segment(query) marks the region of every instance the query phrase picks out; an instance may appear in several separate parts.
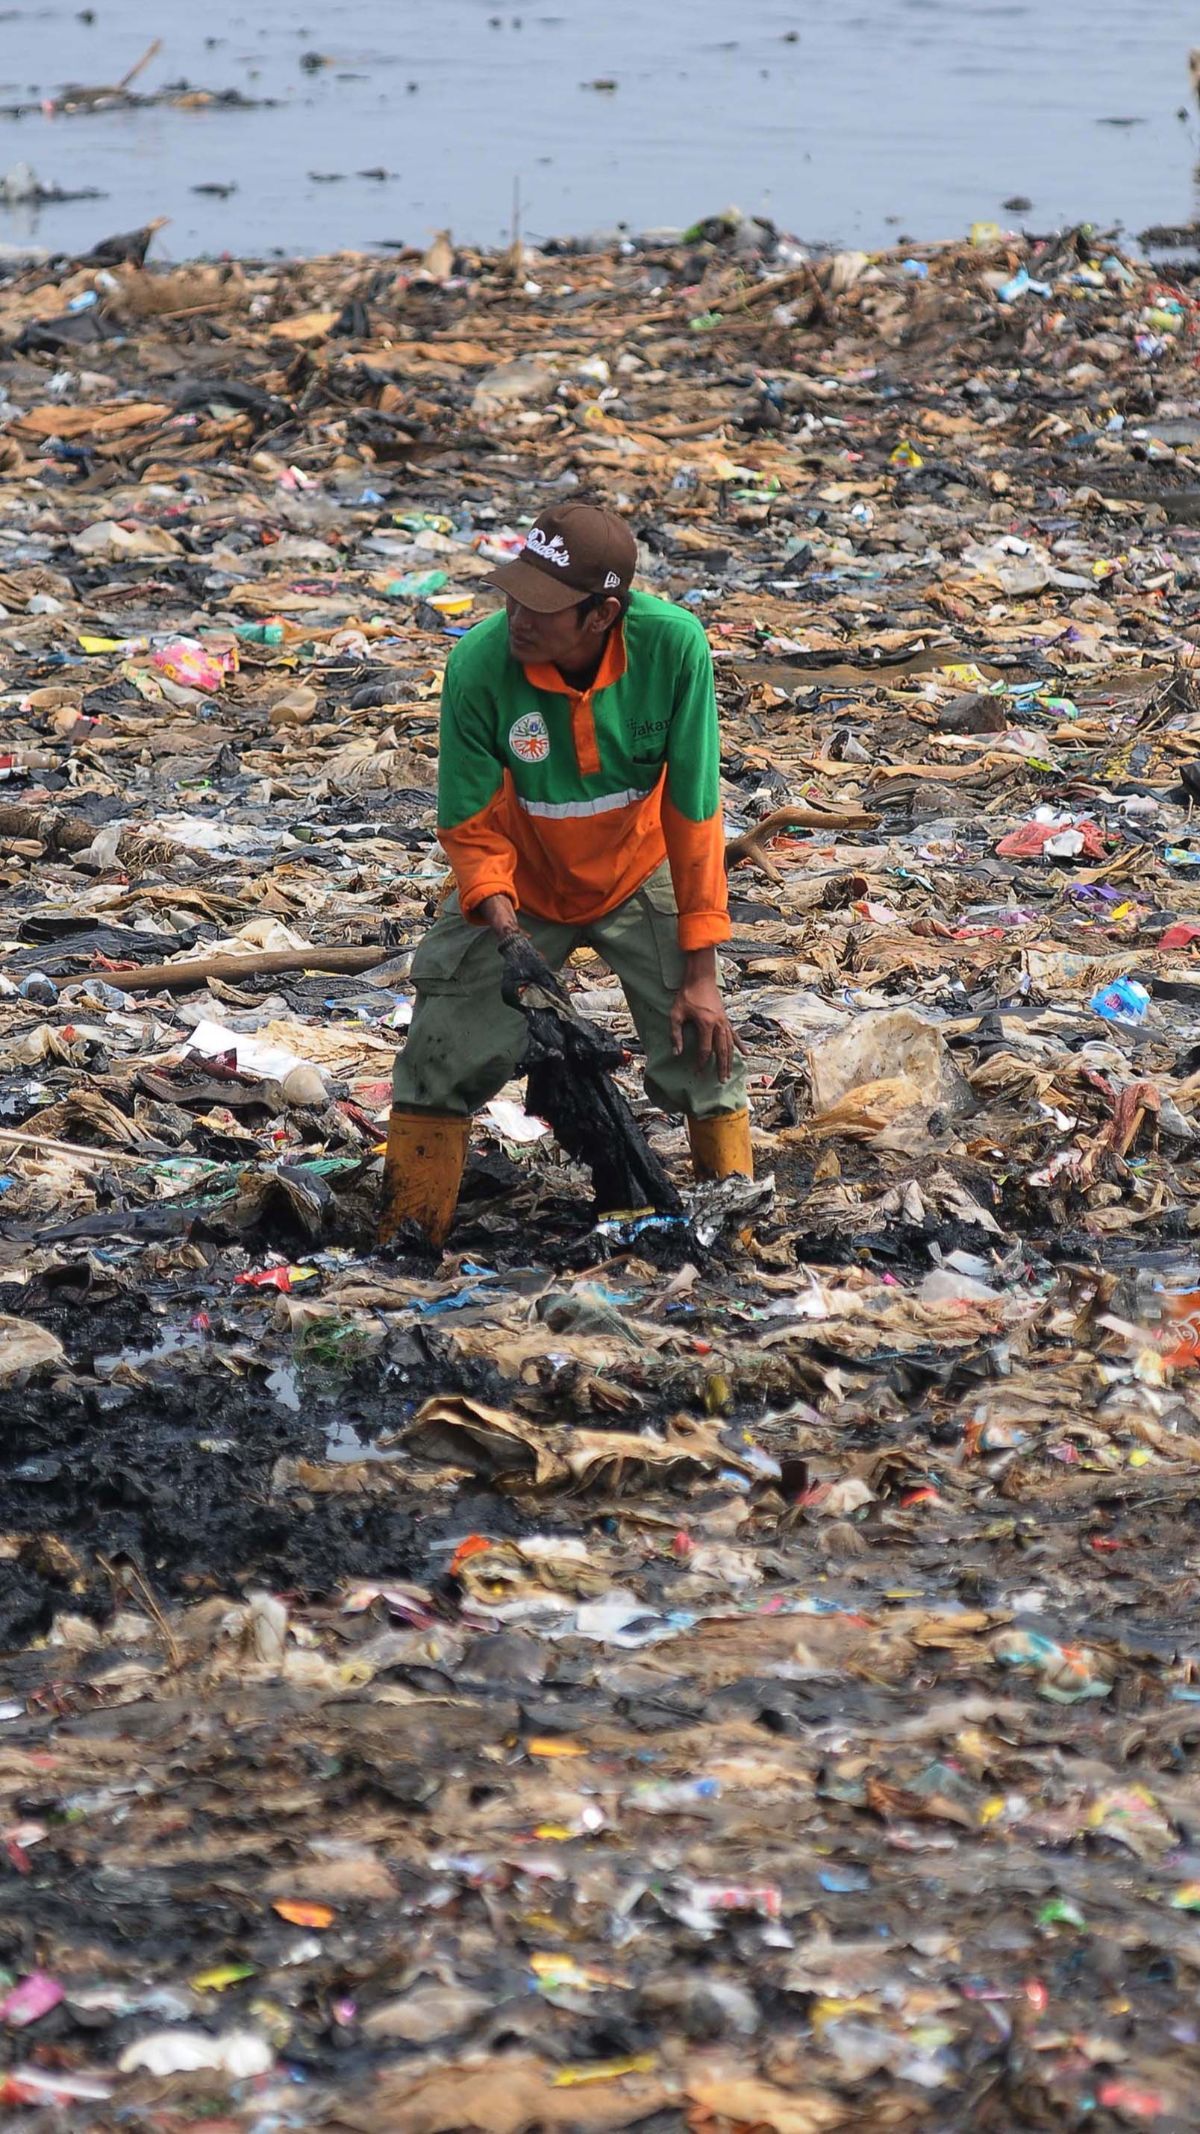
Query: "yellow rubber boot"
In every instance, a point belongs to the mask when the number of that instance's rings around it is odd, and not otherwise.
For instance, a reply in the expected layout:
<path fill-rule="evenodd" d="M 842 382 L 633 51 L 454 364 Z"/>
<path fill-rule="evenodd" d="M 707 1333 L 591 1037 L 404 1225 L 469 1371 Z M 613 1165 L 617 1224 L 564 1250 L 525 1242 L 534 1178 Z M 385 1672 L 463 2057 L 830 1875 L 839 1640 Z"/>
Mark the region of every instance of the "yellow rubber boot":
<path fill-rule="evenodd" d="M 698 1181 L 720 1179 L 737 1173 L 753 1179 L 754 1171 L 748 1110 L 743 1110 L 702 1118 L 688 1117 L 687 1126 L 695 1176 Z"/>
<path fill-rule="evenodd" d="M 393 1108 L 389 1122 L 379 1227 L 379 1244 L 392 1244 L 404 1223 L 412 1224 L 434 1248 L 441 1248 L 449 1231 L 455 1211 L 469 1143 L 470 1119 L 459 1115 L 419 1112 Z"/>

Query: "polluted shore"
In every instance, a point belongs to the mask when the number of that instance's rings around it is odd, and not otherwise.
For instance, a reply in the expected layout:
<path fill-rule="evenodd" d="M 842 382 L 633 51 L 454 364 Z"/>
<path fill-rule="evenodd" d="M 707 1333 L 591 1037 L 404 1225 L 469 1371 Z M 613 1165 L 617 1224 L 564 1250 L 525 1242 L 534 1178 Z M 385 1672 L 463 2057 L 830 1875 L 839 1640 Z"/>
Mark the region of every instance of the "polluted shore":
<path fill-rule="evenodd" d="M 157 266 L 152 224 L 70 258 L 6 263 L 0 283 L 0 2100 L 31 2128 L 478 2134 L 1187 2127 L 1197 2073 L 1200 1393 L 1200 474 L 1194 236 L 1167 267 L 1090 226 L 1040 237 L 981 223 L 953 242 L 821 255 L 731 212 L 678 236 L 527 247 Z M 445 1247 L 376 1243 L 393 1061 L 413 1017 L 412 957 L 450 887 L 436 812 L 441 678 L 541 511 L 583 500 L 619 516 L 637 541 L 637 585 L 702 625 L 716 672 L 731 936 L 719 953 L 748 1088 L 755 1176 L 694 1183 L 683 1121 L 651 1104 L 621 987 L 590 948 L 567 963 L 563 992 L 647 1189 L 622 1209 L 550 1129 L 562 1077 L 516 1078 L 477 1115 Z"/>

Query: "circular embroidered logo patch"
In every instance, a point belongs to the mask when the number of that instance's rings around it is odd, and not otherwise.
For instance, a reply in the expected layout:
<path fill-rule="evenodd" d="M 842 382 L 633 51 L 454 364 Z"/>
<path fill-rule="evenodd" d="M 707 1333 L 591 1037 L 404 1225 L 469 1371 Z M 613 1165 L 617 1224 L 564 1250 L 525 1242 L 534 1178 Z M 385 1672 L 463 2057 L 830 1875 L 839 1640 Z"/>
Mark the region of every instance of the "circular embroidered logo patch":
<path fill-rule="evenodd" d="M 535 711 L 525 714 L 516 721 L 509 730 L 508 744 L 513 755 L 524 763 L 536 763 L 544 761 L 550 753 L 550 740 L 547 726 L 541 713 Z"/>

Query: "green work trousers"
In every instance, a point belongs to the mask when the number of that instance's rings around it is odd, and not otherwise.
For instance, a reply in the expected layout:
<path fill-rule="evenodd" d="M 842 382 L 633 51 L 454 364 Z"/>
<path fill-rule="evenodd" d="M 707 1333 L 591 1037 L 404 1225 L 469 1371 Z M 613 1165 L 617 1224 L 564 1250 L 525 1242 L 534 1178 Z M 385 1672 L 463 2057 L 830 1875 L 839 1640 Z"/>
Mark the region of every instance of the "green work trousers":
<path fill-rule="evenodd" d="M 468 1115 L 485 1105 L 516 1072 L 527 1032 L 524 1018 L 501 999 L 502 961 L 493 931 L 464 919 L 454 894 L 419 946 L 411 970 L 417 999 L 407 1041 L 394 1062 L 394 1105 L 409 1110 Z M 703 1118 L 746 1108 L 745 1073 L 737 1054 L 729 1081 L 721 1082 L 714 1062 L 697 1065 L 695 1030 L 687 1027 L 682 1055 L 672 1050 L 669 1018 L 674 996 L 684 978 L 684 955 L 678 944 L 676 904 L 668 867 L 664 863 L 631 897 L 605 916 L 582 927 L 521 913 L 520 924 L 550 965 L 558 970 L 577 945 L 595 948 L 620 980 L 645 1055 L 645 1087 L 650 1099 L 665 1111 Z"/>

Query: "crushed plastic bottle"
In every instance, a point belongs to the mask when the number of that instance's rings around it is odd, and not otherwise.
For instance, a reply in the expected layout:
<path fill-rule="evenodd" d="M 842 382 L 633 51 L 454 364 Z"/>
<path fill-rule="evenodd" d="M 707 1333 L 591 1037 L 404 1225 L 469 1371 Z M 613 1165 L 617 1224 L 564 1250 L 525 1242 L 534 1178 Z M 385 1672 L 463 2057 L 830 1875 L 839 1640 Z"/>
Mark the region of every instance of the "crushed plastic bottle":
<path fill-rule="evenodd" d="M 1137 980 L 1121 977 L 1099 988 L 1091 997 L 1089 1003 L 1092 1011 L 1108 1022 L 1127 1028 L 1140 1028 L 1146 1023 L 1151 1003 L 1151 995 Z"/>

